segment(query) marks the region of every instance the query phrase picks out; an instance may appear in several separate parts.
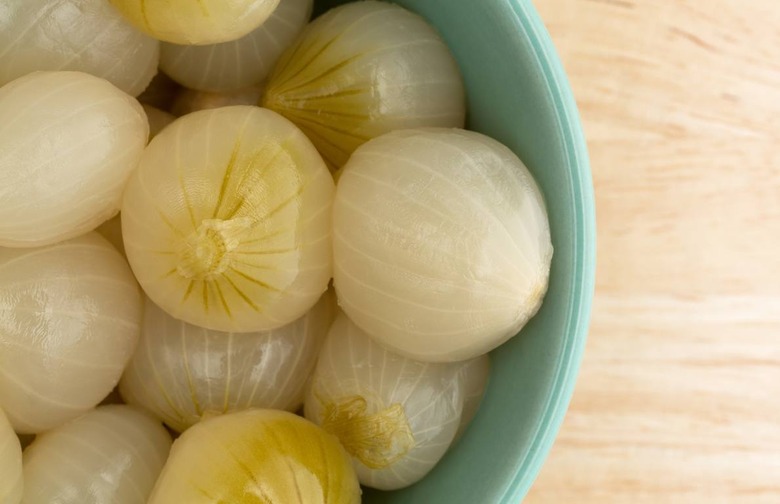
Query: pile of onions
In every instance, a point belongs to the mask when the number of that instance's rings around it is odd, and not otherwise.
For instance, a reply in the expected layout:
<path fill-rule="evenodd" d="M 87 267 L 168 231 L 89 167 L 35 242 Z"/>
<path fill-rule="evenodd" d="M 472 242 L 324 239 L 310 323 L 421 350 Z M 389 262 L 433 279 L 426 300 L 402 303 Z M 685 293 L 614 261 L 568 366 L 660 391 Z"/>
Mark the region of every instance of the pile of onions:
<path fill-rule="evenodd" d="M 274 504 L 358 504 L 362 485 L 382 490 L 399 490 L 423 479 L 467 430 L 489 388 L 490 352 L 519 332 L 540 307 L 548 286 L 553 250 L 544 197 L 524 163 L 499 141 L 465 129 L 466 93 L 458 64 L 441 36 L 424 18 L 395 4 L 370 0 L 335 7 L 309 23 L 314 0 L 13 0 L 0 7 L 0 504 L 211 504 L 243 502 Z"/>

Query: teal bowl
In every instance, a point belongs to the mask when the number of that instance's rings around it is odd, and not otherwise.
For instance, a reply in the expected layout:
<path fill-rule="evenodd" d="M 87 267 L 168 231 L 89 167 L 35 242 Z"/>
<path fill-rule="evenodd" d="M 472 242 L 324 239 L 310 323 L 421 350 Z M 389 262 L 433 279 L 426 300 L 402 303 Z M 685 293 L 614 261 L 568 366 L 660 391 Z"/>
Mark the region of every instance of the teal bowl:
<path fill-rule="evenodd" d="M 425 479 L 409 488 L 393 492 L 365 491 L 365 504 L 518 504 L 534 481 L 552 445 L 570 402 L 587 334 L 594 283 L 595 263 L 595 218 L 592 183 L 587 152 L 577 109 L 566 77 L 546 29 L 529 0 L 397 0 L 399 4 L 419 13 L 435 25 L 454 53 L 465 79 L 469 103 L 468 128 L 494 137 L 514 150 L 531 170 L 545 195 L 555 250 L 549 288 L 542 309 L 517 336 L 492 353 L 492 378 L 479 413 L 463 438 Z M 330 0 L 317 3 L 318 10 L 343 2 Z"/>

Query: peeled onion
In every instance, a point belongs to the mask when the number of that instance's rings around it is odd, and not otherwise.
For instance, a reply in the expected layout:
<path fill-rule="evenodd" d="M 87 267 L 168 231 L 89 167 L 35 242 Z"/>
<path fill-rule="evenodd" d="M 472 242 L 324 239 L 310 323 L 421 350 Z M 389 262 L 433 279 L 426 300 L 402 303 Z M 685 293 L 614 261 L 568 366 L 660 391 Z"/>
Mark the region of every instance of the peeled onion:
<path fill-rule="evenodd" d="M 155 487 L 148 504 L 186 503 L 191 504 L 246 503 L 281 504 L 356 504 L 360 503 L 360 489 L 348 457 L 336 439 L 308 421 L 291 413 L 273 410 L 249 410 L 205 420 L 186 431 L 174 444 L 168 461 Z"/>
<path fill-rule="evenodd" d="M 313 0 L 281 0 L 271 16 L 260 26 L 248 34 L 236 40 L 219 44 L 194 46 L 163 43 L 161 47 L 160 68 L 174 79 L 188 88 L 214 92 L 226 92 L 257 85 L 265 79 L 281 54 L 293 41 L 306 24 L 311 14 Z"/>
<path fill-rule="evenodd" d="M 85 72 L 107 80 L 126 93 L 135 96 L 143 91 L 157 71 L 160 50 L 158 41 L 140 32 L 128 23 L 118 11 L 105 0 L 5 0 L 0 8 L 0 85 L 38 70 L 72 70 Z"/>
<path fill-rule="evenodd" d="M 80 415 L 98 404 L 116 385 L 137 344 L 141 319 L 141 297 L 136 283 L 126 262 L 110 244 L 95 232 L 44 248 L 30 249 L 0 248 L 0 404 L 17 432 L 36 433 L 48 430 Z"/>
<path fill-rule="evenodd" d="M 137 28 L 157 39 L 178 44 L 210 44 L 237 39 L 250 32 L 264 22 L 272 13 L 280 0 L 172 0 L 156 1 L 142 0 L 110 0 L 126 17 Z"/>
<path fill-rule="evenodd" d="M 336 436 L 351 456 L 360 481 L 364 485 L 385 490 L 398 489 L 412 484 L 424 477 L 443 456 L 454 439 L 461 422 L 466 392 L 474 389 L 474 374 L 462 372 L 473 362 L 455 363 L 422 363 L 394 354 L 377 344 L 342 313 L 336 319 L 323 346 L 305 403 L 305 416 Z M 488 357 L 482 356 L 475 361 L 486 361 Z"/>
<path fill-rule="evenodd" d="M 201 110 L 211 109 L 234 105 L 257 105 L 262 91 L 260 87 L 248 87 L 233 91 L 217 93 L 190 89 L 183 89 L 176 97 L 171 107 L 171 111 L 178 116 L 184 115 Z"/>
<path fill-rule="evenodd" d="M 165 128 L 149 145 L 127 187 L 122 207 L 122 227 L 126 251 L 135 275 L 149 297 L 172 316 L 198 326 L 229 332 L 249 332 L 275 329 L 296 320 L 311 308 L 327 288 L 332 270 L 330 213 L 334 189 L 333 181 L 318 153 L 302 132 L 284 118 L 268 110 L 250 106 L 236 106 L 197 112 L 184 116 Z"/>
<path fill-rule="evenodd" d="M 257 408 L 296 410 L 303 404 L 304 386 L 315 364 L 320 346 L 331 324 L 335 311 L 335 297 L 329 291 L 307 314 L 292 323 L 272 331 L 238 334 L 221 332 L 200 328 L 175 319 L 147 300 L 140 344 L 120 383 L 121 394 L 128 403 L 138 405 L 152 412 L 175 430 L 181 432 L 195 424 L 205 415 Z"/>
<path fill-rule="evenodd" d="M 21 502 L 23 486 L 22 471 L 22 453 L 20 442 L 2 410 L 0 408 L 0 504 L 18 504 Z"/>
<path fill-rule="evenodd" d="M 146 504 L 152 488 L 167 458 L 172 442 L 170 436 L 161 424 L 146 414 L 124 405 L 111 405 L 98 408 L 64 425 L 40 435 L 24 452 L 24 504 L 106 504 L 110 503 L 133 504 Z"/>
<path fill-rule="evenodd" d="M 539 308 L 546 290 L 553 251 L 544 201 L 532 177 L 520 159 L 502 144 L 479 133 L 454 129 L 423 129 L 394 132 L 372 141 L 357 150 L 342 172 L 334 205 L 334 281 L 340 305 L 356 324 L 388 348 L 415 359 L 430 361 L 458 361 L 486 353 L 516 334 Z"/>
<path fill-rule="evenodd" d="M 0 88 L 0 246 L 33 247 L 57 242 L 91 231 L 118 212 L 123 189 L 131 171 L 136 167 L 147 140 L 148 124 L 143 110 L 137 101 L 104 80 L 81 72 L 37 72 L 20 78 Z"/>
<path fill-rule="evenodd" d="M 357 147 L 372 138 L 396 129 L 428 126 L 463 127 L 465 114 L 464 88 L 457 64 L 437 32 L 421 17 L 393 4 L 374 1 L 362 1 L 348 4 L 331 10 L 311 23 L 293 45 L 283 54 L 269 79 L 262 105 L 272 109 L 292 120 L 310 137 L 333 171 L 342 166 Z"/>

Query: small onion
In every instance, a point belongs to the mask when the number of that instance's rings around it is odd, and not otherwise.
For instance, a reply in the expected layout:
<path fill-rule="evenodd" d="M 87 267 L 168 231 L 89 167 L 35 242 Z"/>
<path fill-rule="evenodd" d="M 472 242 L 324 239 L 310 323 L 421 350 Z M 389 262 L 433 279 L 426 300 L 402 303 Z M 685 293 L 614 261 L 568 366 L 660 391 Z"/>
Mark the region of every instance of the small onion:
<path fill-rule="evenodd" d="M 272 13 L 280 0 L 152 0 L 110 0 L 126 17 L 137 28 L 160 40 L 178 44 L 210 44 L 229 41 L 242 37 L 262 24 Z"/>
<path fill-rule="evenodd" d="M 247 410 L 205 420 L 185 432 L 173 445 L 169 459 L 154 489 L 148 504 L 169 504 L 176 503 L 199 504 L 240 503 L 285 504 L 358 504 L 360 500 L 360 488 L 348 457 L 336 439 L 308 421 L 291 413 L 274 410 Z"/>
<path fill-rule="evenodd" d="M 304 386 L 316 362 L 318 352 L 335 314 L 335 298 L 330 290 L 307 314 L 292 323 L 272 331 L 240 334 L 226 333 L 200 328 L 175 319 L 147 300 L 141 339 L 137 350 L 120 383 L 121 394 L 128 403 L 146 408 L 175 430 L 181 432 L 195 424 L 205 415 L 257 408 L 296 410 L 303 404 Z"/>
<path fill-rule="evenodd" d="M 461 422 L 466 392 L 474 389 L 475 385 L 469 382 L 476 374 L 463 372 L 466 368 L 485 366 L 467 361 L 463 363 L 422 363 L 394 354 L 377 344 L 342 313 L 336 319 L 325 342 L 306 398 L 305 416 L 336 436 L 352 457 L 361 484 L 384 490 L 398 489 L 410 485 L 424 477 L 443 456 L 454 439 Z M 475 361 L 486 361 L 488 357 L 482 356 Z"/>
<path fill-rule="evenodd" d="M 161 424 L 146 414 L 125 405 L 111 405 L 98 408 L 64 425 L 40 435 L 24 452 L 24 504 L 106 504 L 110 503 L 133 504 L 145 504 L 168 455 L 173 440 Z"/>
<path fill-rule="evenodd" d="M 486 353 L 516 334 L 539 308 L 547 288 L 553 250 L 543 198 L 532 177 L 520 159 L 501 143 L 473 131 L 434 129 L 398 131 L 376 139 L 358 149 L 342 172 L 334 205 L 334 281 L 340 305 L 358 326 L 389 348 L 415 359 L 431 361 L 458 361 Z"/>
<path fill-rule="evenodd" d="M 16 80 L 0 88 L 0 246 L 29 247 L 50 244 L 89 232 L 118 212 L 123 189 L 131 171 L 136 167 L 148 138 L 148 121 L 139 103 L 103 79 L 79 72 L 36 72 Z"/>
<path fill-rule="evenodd" d="M 168 126 L 150 143 L 126 189 L 122 209 L 122 231 L 127 255 L 136 277 L 152 301 L 174 317 L 199 326 L 227 332 L 249 332 L 279 328 L 299 318 L 314 305 L 327 288 L 332 269 L 330 213 L 334 191 L 333 182 L 319 154 L 302 132 L 278 114 L 254 106 L 236 106 L 190 113 Z"/>
<path fill-rule="evenodd" d="M 105 0 L 4 0 L 0 13 L 0 85 L 38 70 L 71 70 L 80 71 L 104 78 L 126 93 L 135 96 L 143 91 L 157 71 L 159 56 L 159 42 L 138 31 L 126 21 L 120 13 Z"/>
<path fill-rule="evenodd" d="M 20 442 L 2 410 L 0 408 L 0 504 L 19 504 L 21 500 L 23 487 L 22 470 L 22 451 Z"/>
<path fill-rule="evenodd" d="M 293 120 L 310 137 L 333 171 L 341 167 L 356 148 L 367 140 L 396 129 L 428 126 L 459 127 L 464 126 L 465 108 L 464 88 L 457 64 L 449 50 L 436 31 L 421 17 L 393 4 L 373 1 L 362 1 L 348 4 L 331 10 L 311 23 L 293 45 L 284 53 L 270 76 L 262 104 Z"/>
<path fill-rule="evenodd" d="M 0 249 L 0 404 L 17 432 L 36 433 L 50 429 L 78 416 L 98 404 L 116 385 L 135 348 L 140 334 L 141 298 L 138 287 L 126 262 L 110 244 L 95 232 L 42 249 Z"/>
<path fill-rule="evenodd" d="M 216 93 L 183 88 L 177 95 L 171 107 L 173 114 L 180 116 L 201 110 L 211 109 L 234 105 L 257 105 L 262 91 L 260 87 L 249 87 L 229 92 Z"/>
<path fill-rule="evenodd" d="M 312 11 L 312 0 L 281 0 L 274 12 L 262 25 L 240 39 L 219 44 L 195 46 L 163 43 L 161 47 L 160 68 L 174 79 L 188 88 L 214 92 L 226 92 L 257 85 L 265 79 L 281 54 L 293 41 L 307 23 Z"/>

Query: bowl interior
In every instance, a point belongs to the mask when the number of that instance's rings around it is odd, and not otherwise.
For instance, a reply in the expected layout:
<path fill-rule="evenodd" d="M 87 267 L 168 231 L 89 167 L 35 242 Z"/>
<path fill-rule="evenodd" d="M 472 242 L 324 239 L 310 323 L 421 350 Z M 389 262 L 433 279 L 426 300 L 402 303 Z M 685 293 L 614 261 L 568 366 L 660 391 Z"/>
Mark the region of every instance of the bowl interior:
<path fill-rule="evenodd" d="M 544 27 L 529 0 L 400 0 L 396 2 L 424 16 L 440 31 L 459 63 L 465 79 L 469 103 L 468 128 L 490 135 L 513 149 L 532 171 L 546 198 L 554 248 L 550 286 L 541 310 L 519 335 L 492 353 L 492 376 L 481 410 L 463 438 L 424 480 L 407 489 L 394 492 L 366 492 L 364 500 L 367 504 L 496 503 L 517 503 L 524 496 L 539 471 L 561 423 L 572 392 L 586 336 L 593 290 L 595 255 L 595 225 L 591 176 L 579 118 L 567 80 Z M 317 2 L 316 12 L 345 1 L 327 0 Z"/>

